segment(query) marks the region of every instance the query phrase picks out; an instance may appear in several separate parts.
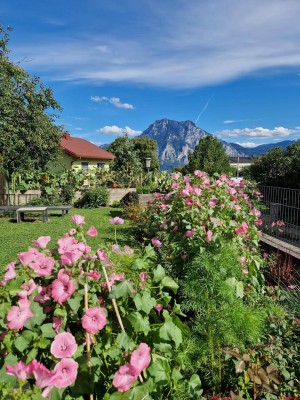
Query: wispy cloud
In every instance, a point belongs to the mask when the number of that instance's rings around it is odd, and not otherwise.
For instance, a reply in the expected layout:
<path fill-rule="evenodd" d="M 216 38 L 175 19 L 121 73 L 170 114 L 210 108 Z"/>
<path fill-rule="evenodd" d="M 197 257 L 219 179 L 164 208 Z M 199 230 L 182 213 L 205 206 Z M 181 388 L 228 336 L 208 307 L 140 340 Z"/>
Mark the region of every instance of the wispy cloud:
<path fill-rule="evenodd" d="M 275 127 L 274 129 L 270 129 L 261 127 L 254 128 L 246 128 L 240 129 L 226 130 L 218 131 L 214 133 L 217 137 L 221 138 L 226 137 L 248 137 L 265 138 L 269 138 L 286 137 L 298 132 L 299 130 L 282 127 Z"/>
<path fill-rule="evenodd" d="M 113 97 L 109 98 L 104 96 L 101 97 L 97 96 L 91 96 L 91 101 L 95 102 L 99 102 L 106 101 L 118 108 L 128 109 L 132 110 L 136 108 L 132 105 L 128 103 L 122 103 L 120 99 L 121 98 Z"/>
<path fill-rule="evenodd" d="M 113 125 L 114 126 L 105 126 L 97 130 L 97 132 L 105 134 L 112 134 L 119 135 L 123 135 L 126 133 L 130 136 L 136 136 L 142 133 L 142 131 L 133 130 L 133 129 L 127 126 L 125 127 L 124 128 Z"/>
<path fill-rule="evenodd" d="M 278 72 L 285 68 L 297 68 L 297 73 L 300 66 L 300 4 L 299 0 L 273 0 L 269 1 L 253 0 L 248 2 L 237 0 L 212 0 L 208 1 L 190 0 L 174 0 L 175 6 L 168 1 L 156 8 L 150 1 L 141 0 L 142 7 L 130 7 L 131 17 L 135 22 L 128 30 L 108 29 L 108 24 L 114 17 L 114 11 L 117 17 L 129 7 L 128 2 L 116 1 L 115 10 L 110 9 L 110 20 L 99 24 L 98 17 L 99 13 L 92 9 L 89 24 L 92 34 L 80 20 L 69 21 L 76 29 L 76 34 L 70 29 L 66 35 L 62 37 L 62 32 L 50 32 L 22 43 L 16 44 L 15 37 L 11 55 L 14 59 L 19 60 L 25 57 L 31 60 L 29 67 L 32 71 L 50 80 L 61 80 L 75 82 L 88 81 L 96 85 L 108 83 L 123 83 L 153 85 L 168 87 L 198 87 L 221 83 L 258 72 L 274 69 Z M 141 30 L 142 25 L 148 28 Z"/>
<path fill-rule="evenodd" d="M 258 144 L 253 142 L 246 142 L 240 143 L 242 142 L 235 142 L 238 144 L 246 148 L 253 148 L 257 146 L 258 146 Z"/>

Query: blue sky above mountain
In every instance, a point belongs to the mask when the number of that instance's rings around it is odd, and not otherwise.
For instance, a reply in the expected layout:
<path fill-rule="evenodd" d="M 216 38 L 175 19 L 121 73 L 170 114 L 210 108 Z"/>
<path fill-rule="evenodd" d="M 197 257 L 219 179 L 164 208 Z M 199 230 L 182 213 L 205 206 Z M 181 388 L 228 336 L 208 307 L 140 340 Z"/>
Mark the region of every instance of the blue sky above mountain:
<path fill-rule="evenodd" d="M 55 96 L 64 109 L 59 121 L 75 136 L 83 137 L 98 144 L 110 142 L 126 129 L 129 135 L 137 135 L 158 119 L 167 118 L 179 121 L 191 120 L 205 130 L 228 142 L 236 142 L 249 147 L 260 144 L 300 138 L 300 117 L 299 113 L 300 93 L 300 26 L 298 20 L 300 13 L 300 2 L 296 0 L 208 0 L 113 0 L 88 0 L 84 1 L 56 0 L 50 2 L 36 1 L 10 0 L 1 5 L 1 20 L 4 26 L 9 25 L 14 29 L 10 36 L 11 58 L 32 74 L 40 76 L 45 83 L 53 88 Z"/>

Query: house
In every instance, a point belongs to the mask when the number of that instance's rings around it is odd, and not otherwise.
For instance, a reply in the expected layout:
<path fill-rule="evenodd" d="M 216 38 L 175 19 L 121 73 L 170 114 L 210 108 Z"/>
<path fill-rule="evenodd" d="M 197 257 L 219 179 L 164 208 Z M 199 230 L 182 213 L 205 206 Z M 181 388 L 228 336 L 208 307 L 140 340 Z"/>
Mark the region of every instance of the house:
<path fill-rule="evenodd" d="M 82 138 L 72 137 L 69 132 L 65 132 L 63 139 L 61 141 L 60 145 L 63 151 L 62 156 L 60 163 L 65 169 L 82 170 L 87 173 L 95 172 L 99 169 L 109 169 L 109 162 L 116 157 L 113 154 Z"/>
<path fill-rule="evenodd" d="M 254 161 L 254 160 L 252 157 L 240 156 L 237 157 L 230 157 L 230 166 L 236 169 L 237 173 L 241 171 L 244 167 L 247 167 L 251 165 Z"/>

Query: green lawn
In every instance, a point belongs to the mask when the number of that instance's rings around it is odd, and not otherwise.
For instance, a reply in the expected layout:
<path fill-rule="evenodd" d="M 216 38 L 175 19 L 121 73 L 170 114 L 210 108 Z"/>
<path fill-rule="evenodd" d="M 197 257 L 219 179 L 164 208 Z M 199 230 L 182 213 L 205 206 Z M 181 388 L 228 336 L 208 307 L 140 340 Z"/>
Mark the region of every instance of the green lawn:
<path fill-rule="evenodd" d="M 0 271 L 10 262 L 15 260 L 18 253 L 26 250 L 32 245 L 32 241 L 36 239 L 40 236 L 51 236 L 52 239 L 48 246 L 50 248 L 55 248 L 57 239 L 62 236 L 74 226 L 70 219 L 73 214 L 79 214 L 85 217 L 86 222 L 84 227 L 87 231 L 91 225 L 94 225 L 98 231 L 98 237 L 87 237 L 88 244 L 95 250 L 99 247 L 100 243 L 109 242 L 114 242 L 114 226 L 109 224 L 108 220 L 116 216 L 121 216 L 121 210 L 114 208 L 86 209 L 77 209 L 73 208 L 67 215 L 63 217 L 57 212 L 53 213 L 49 212 L 49 221 L 42 224 L 40 216 L 34 217 L 25 214 L 25 222 L 17 224 L 15 218 L 11 217 L 0 217 Z M 125 221 L 124 225 L 117 225 L 117 232 L 118 243 L 121 245 L 127 244 L 133 246 L 132 240 L 129 235 L 128 228 L 129 224 Z"/>

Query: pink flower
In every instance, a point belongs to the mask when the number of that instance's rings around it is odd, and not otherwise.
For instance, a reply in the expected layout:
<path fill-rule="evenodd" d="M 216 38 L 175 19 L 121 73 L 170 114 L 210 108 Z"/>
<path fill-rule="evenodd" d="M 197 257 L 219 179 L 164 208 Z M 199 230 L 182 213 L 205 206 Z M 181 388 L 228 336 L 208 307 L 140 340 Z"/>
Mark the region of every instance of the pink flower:
<path fill-rule="evenodd" d="M 63 323 L 64 319 L 60 317 L 55 317 L 54 315 L 53 319 L 52 326 L 55 332 L 58 334 L 61 327 Z"/>
<path fill-rule="evenodd" d="M 6 372 L 8 375 L 12 375 L 16 377 L 18 379 L 24 381 L 31 375 L 33 368 L 31 363 L 28 365 L 27 365 L 22 361 L 20 361 L 15 364 L 16 365 L 10 366 L 6 365 Z"/>
<path fill-rule="evenodd" d="M 61 264 L 63 266 L 72 266 L 72 265 L 77 263 L 80 258 L 82 257 L 83 253 L 77 249 L 72 249 L 72 251 L 63 253 L 60 258 Z"/>
<path fill-rule="evenodd" d="M 60 361 L 55 367 L 53 371 L 54 377 L 53 381 L 52 382 L 56 388 L 60 389 L 69 386 L 75 382 L 77 376 L 78 364 L 77 362 L 70 358 L 65 358 Z"/>
<path fill-rule="evenodd" d="M 86 233 L 87 236 L 94 237 L 98 235 L 98 233 L 95 227 L 93 226 L 90 227 L 90 228 Z"/>
<path fill-rule="evenodd" d="M 117 274 L 113 273 L 109 276 L 109 280 L 110 286 L 113 286 L 115 282 L 116 281 L 120 281 L 118 282 L 124 281 L 125 277 L 124 271 L 123 273 Z"/>
<path fill-rule="evenodd" d="M 58 279 L 54 280 L 52 284 L 52 298 L 62 305 L 74 292 L 75 291 L 74 282 L 65 271 L 66 270 L 61 269 L 58 274 Z"/>
<path fill-rule="evenodd" d="M 241 256 L 240 259 L 241 265 L 243 266 L 247 264 L 248 262 L 247 258 L 245 256 Z"/>
<path fill-rule="evenodd" d="M 188 176 L 184 176 L 183 178 L 186 184 L 187 182 L 188 184 L 192 181 L 191 180 Z"/>
<path fill-rule="evenodd" d="M 75 235 L 77 231 L 75 231 L 77 230 L 73 228 L 69 231 L 69 235 L 71 236 Z"/>
<path fill-rule="evenodd" d="M 6 268 L 6 272 L 4 276 L 4 281 L 6 282 L 15 278 L 16 276 L 15 267 L 15 263 L 13 262 L 11 263 L 9 263 Z"/>
<path fill-rule="evenodd" d="M 83 216 L 79 215 L 74 215 L 71 217 L 71 221 L 80 226 L 85 223 L 85 218 Z"/>
<path fill-rule="evenodd" d="M 208 201 L 208 205 L 213 208 L 217 206 L 216 205 L 218 201 L 218 199 L 216 198 L 212 198 Z"/>
<path fill-rule="evenodd" d="M 43 304 L 44 303 L 49 300 L 50 300 L 51 292 L 51 288 L 49 287 L 43 287 L 39 286 L 38 289 L 38 296 L 37 294 L 34 298 L 34 301 L 38 302 Z"/>
<path fill-rule="evenodd" d="M 35 260 L 37 254 L 40 254 L 38 250 L 34 248 L 30 248 L 27 252 L 22 252 L 18 254 L 19 259 L 21 263 L 23 266 L 27 266 L 32 262 Z"/>
<path fill-rule="evenodd" d="M 51 345 L 50 351 L 53 356 L 57 358 L 61 358 L 72 357 L 73 355 L 76 351 L 78 346 L 77 345 L 75 338 L 71 333 L 67 332 L 58 333 Z"/>
<path fill-rule="evenodd" d="M 21 285 L 21 289 L 22 287 L 23 291 L 18 292 L 17 295 L 22 298 L 26 298 L 32 294 L 33 292 L 37 287 L 33 279 L 30 279 L 28 283 L 24 283 Z"/>
<path fill-rule="evenodd" d="M 51 237 L 49 236 L 42 236 L 40 237 L 36 240 L 35 240 L 32 242 L 34 245 L 39 247 L 43 249 L 46 248 L 47 245 L 51 239 Z"/>
<path fill-rule="evenodd" d="M 53 372 L 48 369 L 41 363 L 34 359 L 31 363 L 32 372 L 36 380 L 36 386 L 39 388 L 44 388 L 49 386 L 53 386 L 52 382 L 53 378 Z"/>
<path fill-rule="evenodd" d="M 148 276 L 147 272 L 141 272 L 139 275 L 141 281 L 144 282 L 147 280 L 147 276 Z"/>
<path fill-rule="evenodd" d="M 88 309 L 82 319 L 82 325 L 85 330 L 89 333 L 96 333 L 100 330 L 103 329 L 106 324 L 106 317 L 104 312 L 102 308 L 98 308 L 94 307 Z"/>
<path fill-rule="evenodd" d="M 112 268 L 112 266 L 109 260 L 105 251 L 100 249 L 97 250 L 97 255 L 100 261 L 103 261 L 105 265 L 109 268 Z"/>
<path fill-rule="evenodd" d="M 92 279 L 97 280 L 99 280 L 101 276 L 99 272 L 95 270 L 91 270 L 87 272 L 86 275 L 87 276 Z"/>
<path fill-rule="evenodd" d="M 296 325 L 300 325 L 300 319 L 295 318 L 294 321 Z"/>
<path fill-rule="evenodd" d="M 185 236 L 188 237 L 193 237 L 194 236 L 195 228 L 194 228 L 190 230 L 188 230 L 186 231 Z"/>
<path fill-rule="evenodd" d="M 157 303 L 154 308 L 157 312 L 159 314 L 160 316 L 160 314 L 163 309 L 163 305 L 158 303 Z"/>
<path fill-rule="evenodd" d="M 211 242 L 213 233 L 211 230 L 208 230 L 206 234 L 206 240 L 209 244 Z"/>
<path fill-rule="evenodd" d="M 173 175 L 171 179 L 174 180 L 178 180 L 180 178 L 181 174 L 177 173 Z"/>
<path fill-rule="evenodd" d="M 241 233 L 245 233 L 245 235 L 248 231 L 248 226 L 246 222 L 242 222 L 241 227 L 235 230 L 235 231 L 237 234 Z"/>
<path fill-rule="evenodd" d="M 138 375 L 135 374 L 131 365 L 130 364 L 126 364 L 126 365 L 121 366 L 117 372 L 115 373 L 114 378 L 112 384 L 117 388 L 119 392 L 125 392 L 129 390 L 130 389 L 130 385 L 137 380 Z"/>
<path fill-rule="evenodd" d="M 8 326 L 10 329 L 15 330 L 23 329 L 25 322 L 34 316 L 30 308 L 30 301 L 27 299 L 20 299 L 18 302 L 18 306 L 12 306 L 11 308 L 8 312 L 6 317 L 8 321 L 9 321 Z"/>
<path fill-rule="evenodd" d="M 154 238 L 152 239 L 151 240 L 152 245 L 157 246 L 155 247 L 160 248 L 162 245 L 161 241 L 158 240 Z"/>
<path fill-rule="evenodd" d="M 242 269 L 242 273 L 245 275 L 247 275 L 249 273 L 248 269 Z"/>
<path fill-rule="evenodd" d="M 140 343 L 139 349 L 135 350 L 132 354 L 130 360 L 130 364 L 135 374 L 138 375 L 146 368 L 149 366 L 151 360 L 150 351 L 150 347 L 145 343 Z"/>
<path fill-rule="evenodd" d="M 117 216 L 118 217 L 112 218 L 114 219 L 109 219 L 109 223 L 113 225 L 123 224 L 124 223 L 124 219 L 121 218 Z"/>
<path fill-rule="evenodd" d="M 298 286 L 294 285 L 288 285 L 287 287 L 292 290 L 296 288 Z"/>
<path fill-rule="evenodd" d="M 51 273 L 55 263 L 53 259 L 47 257 L 43 254 L 41 253 L 36 255 L 34 260 L 29 264 L 29 267 L 35 271 L 36 275 L 40 277 L 49 276 Z"/>

